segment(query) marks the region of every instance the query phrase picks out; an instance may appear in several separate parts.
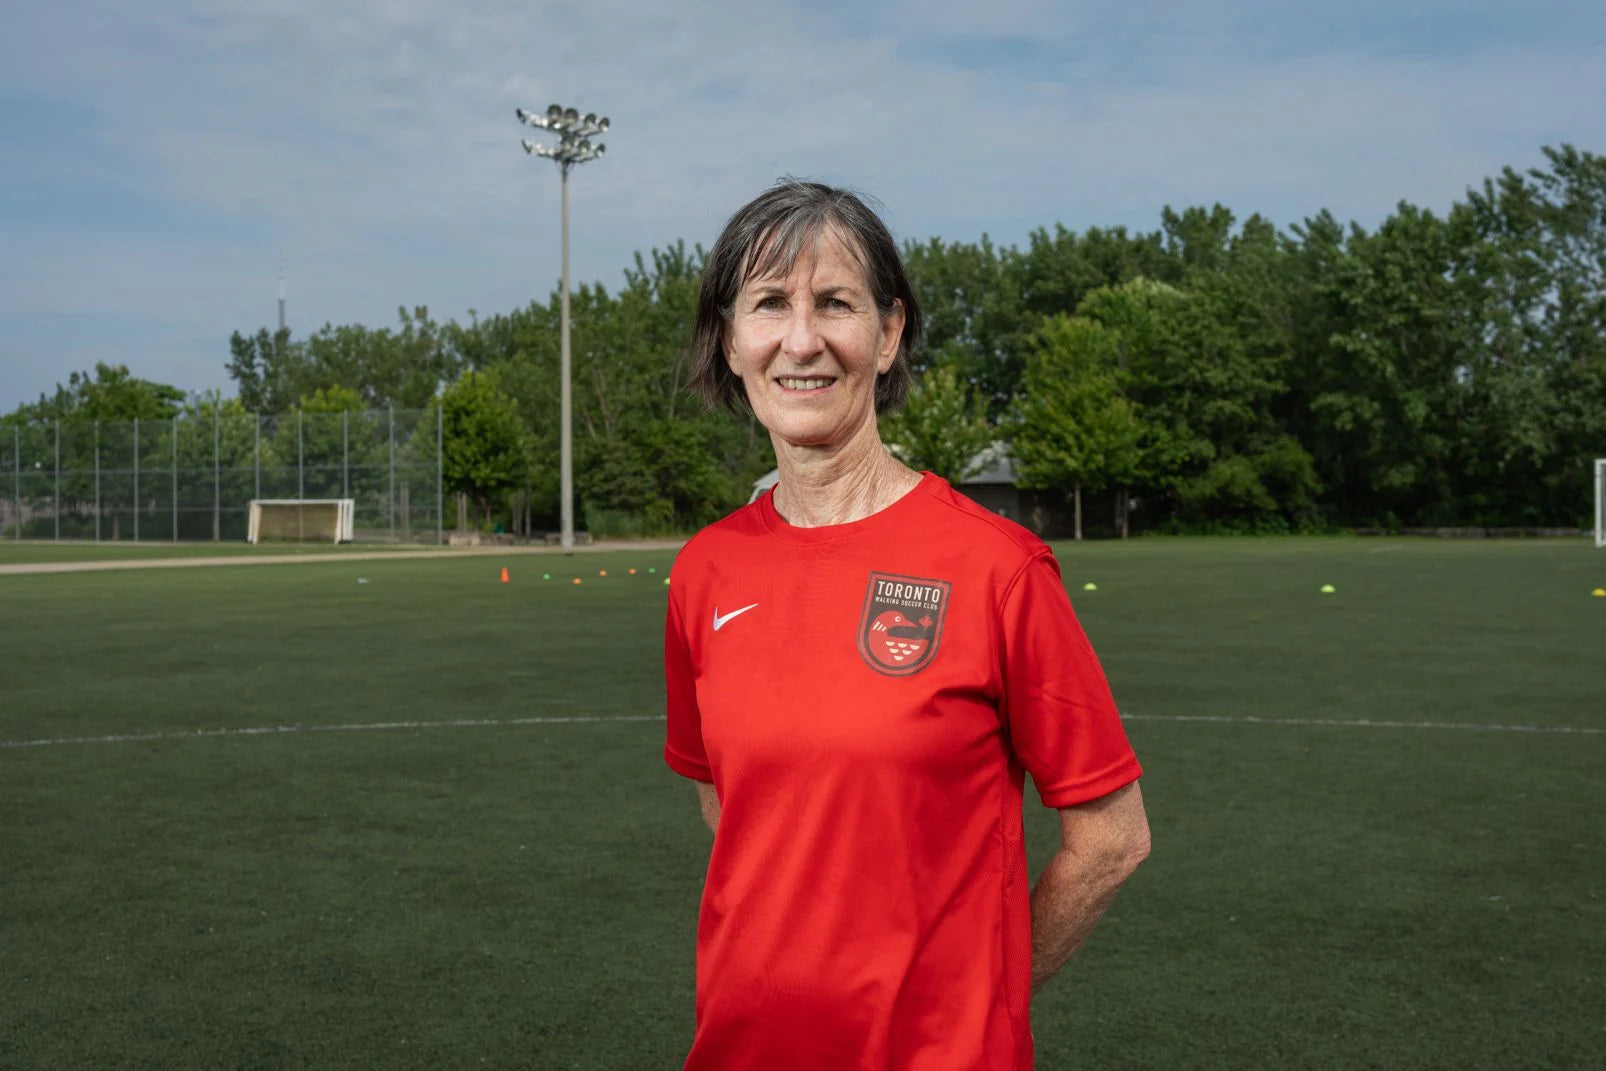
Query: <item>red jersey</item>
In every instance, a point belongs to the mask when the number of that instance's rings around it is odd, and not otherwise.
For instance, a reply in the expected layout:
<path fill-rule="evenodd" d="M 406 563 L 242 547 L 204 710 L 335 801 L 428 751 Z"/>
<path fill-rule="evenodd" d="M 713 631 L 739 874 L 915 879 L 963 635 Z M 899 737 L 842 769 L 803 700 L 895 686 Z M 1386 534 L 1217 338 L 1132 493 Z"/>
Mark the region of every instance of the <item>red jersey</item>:
<path fill-rule="evenodd" d="M 696 1035 L 685 1067 L 697 1071 L 817 1071 L 823 1067 L 915 1071 L 1031 1068 L 1029 887 L 1022 826 L 1023 772 L 1029 772 L 1045 805 L 1059 808 L 1099 798 L 1137 779 L 1140 774 L 1097 659 L 1075 617 L 1051 552 L 1036 536 L 961 496 L 928 473 L 917 487 L 883 511 L 851 524 L 798 529 L 779 517 L 769 495 L 702 531 L 682 551 L 673 568 L 666 627 L 667 763 L 684 776 L 715 785 L 722 806 L 698 922 Z"/>

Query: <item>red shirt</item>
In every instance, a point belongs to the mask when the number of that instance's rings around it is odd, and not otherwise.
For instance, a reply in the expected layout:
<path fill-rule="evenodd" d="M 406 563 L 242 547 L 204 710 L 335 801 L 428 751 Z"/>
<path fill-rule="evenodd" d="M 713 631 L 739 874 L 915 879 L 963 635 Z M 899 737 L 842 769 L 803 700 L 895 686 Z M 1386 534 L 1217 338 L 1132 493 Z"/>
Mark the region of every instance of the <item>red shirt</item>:
<path fill-rule="evenodd" d="M 1044 804 L 1058 809 L 1104 796 L 1140 776 L 1100 666 L 1073 612 L 1050 549 L 1027 530 L 980 507 L 928 473 L 916 488 L 882 512 L 846 525 L 797 529 L 778 516 L 769 495 L 702 531 L 683 549 L 673 569 L 666 628 L 667 762 L 677 773 L 715 785 L 722 806 L 698 922 L 697 1028 L 686 1068 L 712 1071 L 1030 1069 L 1030 908 L 1022 823 L 1023 772 L 1030 772 Z"/>

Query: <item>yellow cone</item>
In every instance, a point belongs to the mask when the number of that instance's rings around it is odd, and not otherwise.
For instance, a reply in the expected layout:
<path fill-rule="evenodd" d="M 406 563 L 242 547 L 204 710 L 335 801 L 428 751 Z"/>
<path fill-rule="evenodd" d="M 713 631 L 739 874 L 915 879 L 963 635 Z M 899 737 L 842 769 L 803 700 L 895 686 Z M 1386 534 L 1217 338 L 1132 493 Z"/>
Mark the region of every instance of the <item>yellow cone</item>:
<path fill-rule="evenodd" d="M 1098 589 L 1097 584 L 1091 581 L 1083 584 L 1083 591 L 1097 591 Z"/>
<path fill-rule="evenodd" d="M 1334 586 L 1330 584 L 1324 584 L 1320 589 L 1321 593 L 1326 594 L 1332 594 L 1336 592 L 1336 590 Z"/>
<path fill-rule="evenodd" d="M 1596 597 L 1606 597 L 1606 588 L 1597 588 L 1592 591 L 1592 595 Z"/>

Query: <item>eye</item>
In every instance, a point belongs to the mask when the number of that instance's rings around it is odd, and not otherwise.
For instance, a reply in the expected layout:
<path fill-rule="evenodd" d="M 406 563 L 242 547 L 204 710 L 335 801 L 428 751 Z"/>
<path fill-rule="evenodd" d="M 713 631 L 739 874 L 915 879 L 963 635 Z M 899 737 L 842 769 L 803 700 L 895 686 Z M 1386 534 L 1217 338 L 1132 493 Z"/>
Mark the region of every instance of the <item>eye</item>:
<path fill-rule="evenodd" d="M 821 303 L 822 307 L 833 310 L 840 311 L 846 311 L 851 309 L 850 304 L 845 300 L 836 296 L 831 296 L 824 299 Z"/>
<path fill-rule="evenodd" d="M 777 310 L 784 307 L 784 300 L 778 295 L 771 294 L 760 298 L 755 304 L 755 308 L 761 310 Z"/>

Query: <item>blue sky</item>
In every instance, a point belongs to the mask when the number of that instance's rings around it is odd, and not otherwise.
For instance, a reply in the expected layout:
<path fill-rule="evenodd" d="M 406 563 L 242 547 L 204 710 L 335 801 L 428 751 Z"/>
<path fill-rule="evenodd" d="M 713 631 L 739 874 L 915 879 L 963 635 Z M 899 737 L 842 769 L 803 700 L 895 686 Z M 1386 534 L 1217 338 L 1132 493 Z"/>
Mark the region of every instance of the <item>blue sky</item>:
<path fill-rule="evenodd" d="M 397 306 L 426 304 L 439 319 L 508 310 L 550 292 L 558 275 L 558 177 L 552 164 L 523 155 L 513 109 L 559 101 L 612 116 L 607 156 L 578 170 L 571 182 L 574 274 L 615 287 L 633 252 L 681 239 L 709 244 L 728 213 L 782 173 L 845 182 L 878 198 L 899 237 L 1021 242 L 1038 225 L 1156 227 L 1161 206 L 1217 202 L 1288 225 L 1322 208 L 1372 226 L 1402 198 L 1440 210 L 1502 165 L 1535 166 L 1545 144 L 1606 150 L 1606 6 L 1596 2 L 1287 3 L 1264 0 L 1080 3 L 822 0 L 676 3 L 371 0 L 70 0 L 60 4 L 10 5 L 0 62 L 0 413 L 103 359 L 189 391 L 231 387 L 224 370 L 229 333 L 273 324 L 278 265 L 286 271 L 290 326 L 302 335 L 326 322 L 394 325 Z"/>

